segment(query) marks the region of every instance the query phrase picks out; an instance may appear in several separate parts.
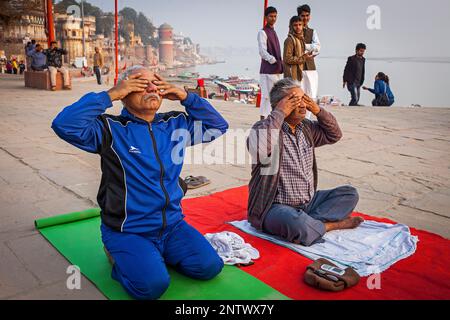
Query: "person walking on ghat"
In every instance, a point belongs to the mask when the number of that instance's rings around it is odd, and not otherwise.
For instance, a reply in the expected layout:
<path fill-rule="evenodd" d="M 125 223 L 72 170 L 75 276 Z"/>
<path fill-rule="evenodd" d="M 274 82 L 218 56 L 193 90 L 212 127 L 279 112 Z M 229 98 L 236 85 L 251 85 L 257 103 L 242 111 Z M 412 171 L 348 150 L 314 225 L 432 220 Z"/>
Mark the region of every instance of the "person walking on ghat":
<path fill-rule="evenodd" d="M 351 95 L 351 99 L 348 106 L 359 106 L 358 102 L 360 98 L 360 88 L 364 82 L 365 72 L 365 61 L 364 54 L 366 50 L 366 45 L 362 43 L 357 43 L 355 51 L 356 51 L 355 55 L 348 57 L 343 76 L 343 87 L 345 88 L 346 86 Z"/>
<path fill-rule="evenodd" d="M 260 111 L 261 119 L 263 119 L 269 115 L 271 111 L 270 100 L 270 91 L 274 84 L 276 82 L 282 78 L 283 70 L 283 64 L 280 45 L 278 37 L 274 28 L 277 18 L 277 10 L 273 7 L 268 7 L 265 11 L 265 17 L 267 22 L 263 29 L 260 30 L 258 34 L 258 41 L 259 53 L 261 57 L 260 76 L 261 98 Z"/>
<path fill-rule="evenodd" d="M 98 47 L 95 47 L 95 53 L 93 57 L 93 61 L 94 71 L 97 79 L 97 83 L 100 85 L 102 84 L 101 73 L 101 69 L 103 68 L 104 62 L 103 56 Z"/>

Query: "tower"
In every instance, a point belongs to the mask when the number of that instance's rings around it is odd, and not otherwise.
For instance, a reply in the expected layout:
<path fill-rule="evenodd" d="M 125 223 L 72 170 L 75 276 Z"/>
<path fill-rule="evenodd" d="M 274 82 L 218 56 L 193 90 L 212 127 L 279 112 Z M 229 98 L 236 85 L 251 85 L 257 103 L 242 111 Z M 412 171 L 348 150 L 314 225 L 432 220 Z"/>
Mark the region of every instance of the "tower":
<path fill-rule="evenodd" d="M 169 24 L 165 23 L 158 28 L 159 34 L 159 60 L 163 63 L 169 68 L 173 67 L 174 59 L 173 33 L 173 28 Z"/>

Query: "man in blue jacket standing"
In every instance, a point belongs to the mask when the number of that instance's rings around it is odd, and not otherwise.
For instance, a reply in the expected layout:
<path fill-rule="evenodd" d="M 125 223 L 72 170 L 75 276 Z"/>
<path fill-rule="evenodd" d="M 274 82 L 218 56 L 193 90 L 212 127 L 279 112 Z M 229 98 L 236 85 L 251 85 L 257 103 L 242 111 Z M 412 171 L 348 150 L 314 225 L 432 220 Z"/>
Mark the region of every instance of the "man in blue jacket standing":
<path fill-rule="evenodd" d="M 112 277 L 123 285 L 129 294 L 138 299 L 155 299 L 160 297 L 169 286 L 169 275 L 165 264 L 175 267 L 181 273 L 193 278 L 206 280 L 215 277 L 223 269 L 223 262 L 201 233 L 185 222 L 180 203 L 184 193 L 179 181 L 185 147 L 198 143 L 208 142 L 226 132 L 228 125 L 221 115 L 204 99 L 166 82 L 159 76 L 141 66 L 135 66 L 126 70 L 121 76 L 118 85 L 106 92 L 86 94 L 78 101 L 64 109 L 53 121 L 52 128 L 59 137 L 77 147 L 92 153 L 98 153 L 101 157 L 102 178 L 97 198 L 101 211 L 101 230 L 105 251 L 113 264 Z M 157 113 L 163 99 L 179 100 L 187 112 Z M 115 100 L 122 100 L 124 107 L 119 117 L 105 113 Z"/>

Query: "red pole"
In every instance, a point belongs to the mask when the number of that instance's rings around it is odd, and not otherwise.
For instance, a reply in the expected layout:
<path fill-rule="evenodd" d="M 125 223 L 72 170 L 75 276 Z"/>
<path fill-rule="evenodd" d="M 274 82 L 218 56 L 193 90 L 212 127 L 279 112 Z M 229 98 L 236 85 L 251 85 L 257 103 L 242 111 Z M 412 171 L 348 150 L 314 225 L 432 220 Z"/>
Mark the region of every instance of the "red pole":
<path fill-rule="evenodd" d="M 48 46 L 50 49 L 50 45 L 52 41 L 55 41 L 55 34 L 53 16 L 53 5 L 52 0 L 48 0 L 46 1 L 47 9 L 47 19 L 48 35 L 48 39 L 47 37 L 48 42 Z"/>
<path fill-rule="evenodd" d="M 115 72 L 114 85 L 118 84 L 117 83 L 118 77 L 118 0 L 115 0 Z"/>
<path fill-rule="evenodd" d="M 268 0 L 264 0 L 264 6 L 263 21 L 263 27 L 265 27 L 266 23 L 266 22 L 265 13 L 264 15 L 266 8 L 267 10 L 268 4 Z"/>

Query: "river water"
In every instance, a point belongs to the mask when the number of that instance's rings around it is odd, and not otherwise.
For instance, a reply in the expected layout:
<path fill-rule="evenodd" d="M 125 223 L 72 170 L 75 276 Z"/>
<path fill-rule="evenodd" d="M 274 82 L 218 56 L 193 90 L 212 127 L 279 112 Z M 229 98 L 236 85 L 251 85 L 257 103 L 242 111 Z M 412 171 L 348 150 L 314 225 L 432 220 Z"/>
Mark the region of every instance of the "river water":
<path fill-rule="evenodd" d="M 395 106 L 409 106 L 413 104 L 418 104 L 425 107 L 450 107 L 450 58 L 390 58 L 378 59 L 367 57 L 366 64 L 365 86 L 373 87 L 374 78 L 377 72 L 384 72 L 389 76 L 391 89 L 395 95 Z M 260 62 L 258 54 L 240 53 L 218 58 L 227 62 L 211 65 L 200 65 L 191 70 L 198 71 L 203 78 L 213 74 L 223 77 L 235 75 L 259 79 L 259 66 Z M 342 88 L 342 74 L 346 61 L 346 57 L 323 57 L 317 56 L 316 63 L 319 74 L 319 95 L 333 95 L 339 98 L 346 105 L 349 101 L 349 92 Z M 374 95 L 362 89 L 360 104 L 370 105 Z"/>

